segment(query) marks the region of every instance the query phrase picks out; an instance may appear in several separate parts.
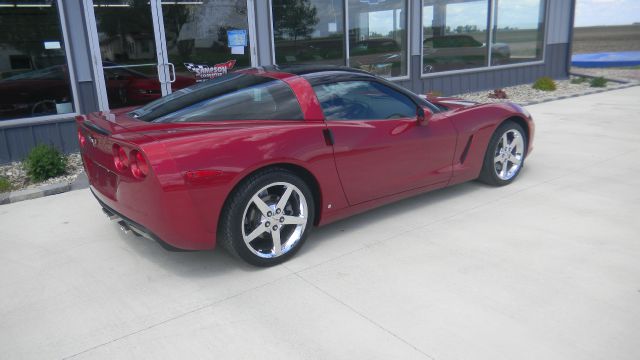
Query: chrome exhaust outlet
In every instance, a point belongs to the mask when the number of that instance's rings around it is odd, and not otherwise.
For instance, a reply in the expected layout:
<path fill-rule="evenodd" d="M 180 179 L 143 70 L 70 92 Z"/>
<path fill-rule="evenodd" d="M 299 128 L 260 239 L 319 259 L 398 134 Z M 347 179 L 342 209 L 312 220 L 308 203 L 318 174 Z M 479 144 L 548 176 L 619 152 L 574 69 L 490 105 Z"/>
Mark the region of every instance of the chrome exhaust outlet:
<path fill-rule="evenodd" d="M 127 224 L 123 221 L 119 221 L 118 224 L 120 225 L 120 229 L 126 234 L 128 234 L 132 232 L 132 231 L 128 224 Z"/>
<path fill-rule="evenodd" d="M 113 213 L 112 213 L 104 208 L 102 208 L 103 213 L 107 216 L 109 220 L 119 222 L 123 220 L 117 215 Z"/>

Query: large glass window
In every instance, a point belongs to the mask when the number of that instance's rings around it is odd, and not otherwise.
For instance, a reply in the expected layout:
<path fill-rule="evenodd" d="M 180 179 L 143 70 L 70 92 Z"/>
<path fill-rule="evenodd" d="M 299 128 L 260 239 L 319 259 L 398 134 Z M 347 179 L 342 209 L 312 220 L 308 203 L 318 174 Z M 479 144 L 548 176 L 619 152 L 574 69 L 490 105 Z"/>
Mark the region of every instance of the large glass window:
<path fill-rule="evenodd" d="M 280 65 L 303 64 L 311 63 L 316 64 L 345 65 L 344 44 L 344 0 L 272 0 L 274 46 L 276 63 Z"/>
<path fill-rule="evenodd" d="M 360 0 L 349 0 L 349 63 L 351 67 L 360 68 L 385 77 L 391 77 L 406 76 L 408 64 L 407 59 L 407 0 L 364 1 Z"/>
<path fill-rule="evenodd" d="M 458 0 L 425 0 L 423 8 L 423 73 L 427 73 L 474 68 L 487 66 L 488 52 L 487 48 L 488 38 L 488 22 L 489 4 L 488 0 L 473 0 L 462 2 Z M 494 56 L 501 56 L 499 49 L 492 49 Z"/>
<path fill-rule="evenodd" d="M 380 83 L 368 81 L 347 81 L 335 83 L 316 85 L 314 88 L 327 120 L 379 120 L 405 118 L 415 118 L 417 109 L 416 104 L 406 96 Z"/>
<path fill-rule="evenodd" d="M 492 65 L 506 64 L 533 61 L 542 59 L 544 40 L 545 1 L 541 0 L 495 0 L 493 26 L 493 47 L 501 49 L 501 53 L 492 56 Z M 509 56 L 500 56 L 504 54 Z"/>
<path fill-rule="evenodd" d="M 69 113 L 73 112 L 73 97 L 57 1 L 53 0 L 42 0 L 40 1 L 0 1 L 0 121 L 9 119 Z"/>
<path fill-rule="evenodd" d="M 544 44 L 545 12 L 545 0 L 423 0 L 423 74 L 485 67 L 542 60 Z"/>

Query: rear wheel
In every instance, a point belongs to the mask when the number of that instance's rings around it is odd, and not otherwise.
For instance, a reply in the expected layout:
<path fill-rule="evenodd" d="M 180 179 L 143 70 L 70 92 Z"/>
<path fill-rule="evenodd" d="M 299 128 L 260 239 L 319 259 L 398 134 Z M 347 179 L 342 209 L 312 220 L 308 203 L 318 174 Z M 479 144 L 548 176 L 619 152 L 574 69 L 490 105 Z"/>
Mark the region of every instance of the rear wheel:
<path fill-rule="evenodd" d="M 244 180 L 231 196 L 221 217 L 218 241 L 228 252 L 241 258 L 251 264 L 259 266 L 271 266 L 282 262 L 293 256 L 302 246 L 313 223 L 315 209 L 312 194 L 308 186 L 300 177 L 285 169 L 273 168 L 255 174 Z"/>
<path fill-rule="evenodd" d="M 479 180 L 493 186 L 501 186 L 506 185 L 515 180 L 522 168 L 526 155 L 527 139 L 523 128 L 515 122 L 507 121 L 498 127 L 491 139 L 487 148 L 481 173 Z"/>

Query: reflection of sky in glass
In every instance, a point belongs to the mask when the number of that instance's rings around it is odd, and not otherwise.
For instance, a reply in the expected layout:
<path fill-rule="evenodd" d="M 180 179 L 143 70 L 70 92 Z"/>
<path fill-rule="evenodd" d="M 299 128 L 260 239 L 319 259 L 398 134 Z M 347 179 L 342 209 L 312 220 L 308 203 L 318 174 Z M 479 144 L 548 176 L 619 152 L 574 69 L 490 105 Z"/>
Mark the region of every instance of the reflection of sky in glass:
<path fill-rule="evenodd" d="M 498 0 L 498 28 L 504 28 L 506 27 L 522 29 L 535 29 L 538 27 L 538 23 L 540 14 L 540 9 L 542 0 Z"/>
<path fill-rule="evenodd" d="M 538 22 L 538 18 L 541 0 L 498 0 L 498 27 L 502 28 L 507 27 L 525 29 L 537 28 Z M 481 1 L 447 4 L 446 25 L 454 29 L 459 26 L 471 25 L 475 25 L 481 30 L 486 30 L 487 15 L 488 11 L 487 6 L 487 1 Z M 436 1 L 425 1 L 425 7 L 423 11 L 424 25 L 429 26 L 433 17 L 433 6 L 428 6 Z"/>
<path fill-rule="evenodd" d="M 369 13 L 369 31 L 386 36 L 390 32 L 394 30 L 393 25 L 394 25 L 393 16 L 393 10 L 387 10 L 385 11 L 378 11 Z M 398 28 L 402 28 L 401 20 L 403 15 L 403 11 L 396 11 L 396 25 Z"/>
<path fill-rule="evenodd" d="M 393 11 L 388 10 L 386 11 L 381 11 L 373 12 L 369 13 L 369 28 L 370 32 L 374 32 L 378 34 L 386 35 L 393 30 Z"/>

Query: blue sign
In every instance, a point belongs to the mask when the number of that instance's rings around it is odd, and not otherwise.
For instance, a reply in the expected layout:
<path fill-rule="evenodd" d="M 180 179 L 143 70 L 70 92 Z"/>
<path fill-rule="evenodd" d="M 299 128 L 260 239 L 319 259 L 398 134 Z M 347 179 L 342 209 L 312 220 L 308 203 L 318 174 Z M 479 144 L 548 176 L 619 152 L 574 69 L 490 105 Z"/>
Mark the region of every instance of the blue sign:
<path fill-rule="evenodd" d="M 227 31 L 228 41 L 228 47 L 242 47 L 247 46 L 247 30 L 229 30 Z"/>

